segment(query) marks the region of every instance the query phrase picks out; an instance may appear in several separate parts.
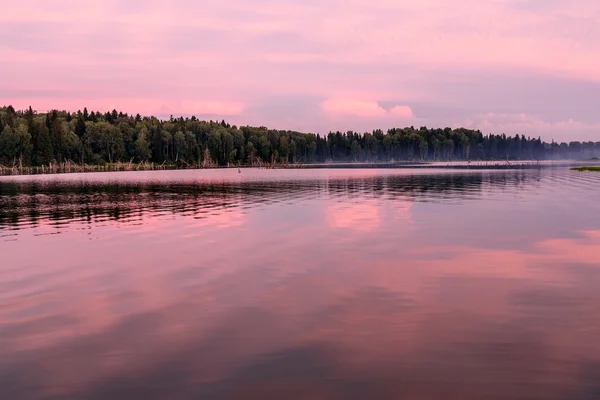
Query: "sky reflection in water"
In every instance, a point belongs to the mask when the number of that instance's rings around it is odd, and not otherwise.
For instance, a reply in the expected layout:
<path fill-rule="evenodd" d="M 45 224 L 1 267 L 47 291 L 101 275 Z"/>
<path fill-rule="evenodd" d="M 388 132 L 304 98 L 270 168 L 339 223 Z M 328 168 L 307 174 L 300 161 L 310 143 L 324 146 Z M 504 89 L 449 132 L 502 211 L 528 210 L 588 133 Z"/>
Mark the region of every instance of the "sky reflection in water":
<path fill-rule="evenodd" d="M 546 170 L 483 172 L 384 170 L 255 170 L 179 171 L 0 178 L 0 386 L 7 398 L 336 398 L 591 399 L 600 397 L 600 236 L 600 176 L 550 168 Z"/>

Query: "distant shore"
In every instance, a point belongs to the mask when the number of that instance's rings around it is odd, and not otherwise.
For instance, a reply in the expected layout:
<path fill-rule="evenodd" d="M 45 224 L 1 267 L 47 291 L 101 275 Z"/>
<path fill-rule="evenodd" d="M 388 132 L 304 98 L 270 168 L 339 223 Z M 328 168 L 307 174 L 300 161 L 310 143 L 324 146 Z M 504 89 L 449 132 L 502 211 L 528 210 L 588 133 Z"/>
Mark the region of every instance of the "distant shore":
<path fill-rule="evenodd" d="M 576 167 L 570 168 L 573 170 L 583 172 L 600 172 L 600 165 L 592 166 L 587 165 L 585 166 Z"/>
<path fill-rule="evenodd" d="M 237 165 L 221 166 L 183 165 L 144 163 L 113 163 L 102 165 L 96 165 L 78 164 L 70 162 L 36 166 L 15 166 L 9 167 L 0 165 L 0 175 L 30 175 L 76 173 L 105 172 L 146 171 L 204 169 L 244 169 L 248 168 L 271 169 L 446 169 L 469 170 L 535 169 L 555 167 L 569 167 L 574 170 L 587 171 L 600 171 L 600 160 L 594 160 L 501 160 L 494 161 L 462 161 L 432 162 L 410 161 L 386 162 L 334 162 L 281 164 Z"/>
<path fill-rule="evenodd" d="M 599 161 L 563 160 L 496 160 L 492 161 L 457 161 L 415 162 L 397 162 L 375 163 L 346 163 L 342 162 L 332 163 L 327 163 L 307 164 L 301 167 L 293 166 L 291 168 L 319 168 L 323 169 L 332 168 L 360 168 L 423 169 L 427 168 L 434 169 L 457 169 L 466 170 L 470 169 L 489 170 L 520 169 L 535 169 L 553 167 L 574 167 L 593 164 L 600 165 Z"/>

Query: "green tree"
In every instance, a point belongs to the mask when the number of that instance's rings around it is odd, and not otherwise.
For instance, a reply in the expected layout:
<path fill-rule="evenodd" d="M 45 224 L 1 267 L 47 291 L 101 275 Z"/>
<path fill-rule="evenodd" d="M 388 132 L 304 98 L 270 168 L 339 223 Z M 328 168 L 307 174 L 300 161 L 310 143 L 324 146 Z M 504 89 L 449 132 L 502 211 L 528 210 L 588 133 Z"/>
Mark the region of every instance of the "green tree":
<path fill-rule="evenodd" d="M 261 135 L 259 139 L 259 146 L 260 156 L 263 162 L 270 162 L 271 144 L 267 136 L 265 135 Z"/>
<path fill-rule="evenodd" d="M 277 149 L 278 153 L 281 158 L 282 161 L 288 161 L 289 159 L 289 140 L 287 136 L 283 135 L 279 137 L 279 141 Z"/>
<path fill-rule="evenodd" d="M 185 149 L 186 149 L 185 156 L 185 160 L 189 163 L 200 163 L 200 149 L 197 142 L 196 138 L 194 134 L 190 132 L 185 132 L 185 140 L 186 144 Z"/>
<path fill-rule="evenodd" d="M 151 158 L 152 152 L 151 154 L 150 143 L 147 137 L 148 135 L 148 129 L 144 126 L 142 126 L 137 138 L 134 143 L 135 157 L 138 162 L 143 162 L 147 161 Z"/>
<path fill-rule="evenodd" d="M 103 133 L 103 142 L 105 149 L 106 155 L 109 162 L 121 161 L 123 156 L 125 152 L 125 147 L 123 137 L 122 135 L 116 127 L 111 125 L 105 125 L 104 127 L 105 129 Z"/>
<path fill-rule="evenodd" d="M 422 138 L 421 139 L 419 144 L 419 148 L 420 156 L 421 160 L 426 160 L 428 155 L 428 144 L 426 140 Z"/>
<path fill-rule="evenodd" d="M 454 141 L 451 139 L 446 139 L 443 144 L 444 151 L 446 160 L 450 160 L 452 157 L 454 150 Z"/>
<path fill-rule="evenodd" d="M 45 116 L 40 116 L 35 118 L 32 125 L 32 137 L 34 153 L 33 156 L 33 163 L 36 165 L 47 165 L 54 160 L 54 150 L 49 130 L 45 122 Z"/>
<path fill-rule="evenodd" d="M 82 115 L 81 117 L 76 118 L 76 127 L 75 131 L 76 135 L 80 138 L 84 135 L 86 130 L 85 120 Z"/>
<path fill-rule="evenodd" d="M 73 132 L 69 131 L 63 138 L 63 155 L 67 161 L 68 160 L 78 162 L 82 161 L 83 151 L 83 146 L 79 137 Z"/>
<path fill-rule="evenodd" d="M 162 129 L 160 133 L 160 139 L 162 150 L 162 159 L 163 161 L 171 159 L 171 155 L 173 144 L 173 138 L 170 132 L 164 129 Z"/>
<path fill-rule="evenodd" d="M 96 122 L 86 122 L 86 132 L 82 139 L 86 160 L 93 163 L 113 162 L 121 159 L 124 153 L 124 144 L 122 136 L 116 127 L 104 121 Z"/>
<path fill-rule="evenodd" d="M 0 134 L 0 148 L 2 152 L 2 157 L 5 161 L 10 162 L 16 160 L 21 160 L 24 165 L 30 165 L 31 161 L 32 146 L 31 141 L 31 136 L 27 129 L 26 125 L 24 123 L 20 123 L 13 130 L 9 125 L 5 125 L 4 129 Z"/>
<path fill-rule="evenodd" d="M 246 155 L 247 153 L 248 163 L 252 165 L 256 160 L 256 149 L 253 142 L 249 141 L 248 140 L 247 146 Z"/>
<path fill-rule="evenodd" d="M 293 162 L 292 163 L 296 162 L 296 156 L 297 148 L 296 143 L 294 139 L 291 139 L 291 140 L 288 147 L 288 155 L 289 161 Z"/>
<path fill-rule="evenodd" d="M 48 113 L 37 113 L 31 108 L 19 112 L 10 107 L 0 107 L 0 157 L 4 163 L 23 157 L 23 162 L 38 165 L 66 159 L 94 164 L 121 160 L 154 161 L 160 163 L 167 161 L 183 161 L 196 164 L 205 161 L 207 165 L 247 162 L 252 164 L 259 160 L 266 162 L 278 161 L 307 162 L 355 160 L 375 161 L 429 159 L 439 160 L 496 159 L 534 159 L 587 158 L 600 156 L 600 143 L 573 141 L 569 143 L 547 143 L 521 135 L 492 134 L 486 135 L 479 131 L 461 128 L 432 129 L 422 126 L 418 130 L 413 127 L 387 129 L 386 133 L 379 129 L 363 134 L 351 131 L 330 132 L 326 135 L 267 129 L 266 127 L 231 126 L 223 121 L 201 121 L 196 118 L 172 117 L 164 122 L 154 117 L 130 116 L 117 110 L 88 113 L 87 109 L 75 114 L 65 111 L 54 110 Z"/>
<path fill-rule="evenodd" d="M 185 159 L 188 151 L 187 148 L 187 143 L 185 134 L 181 131 L 177 131 L 173 138 L 175 153 L 175 161 L 177 161 L 181 158 Z"/>

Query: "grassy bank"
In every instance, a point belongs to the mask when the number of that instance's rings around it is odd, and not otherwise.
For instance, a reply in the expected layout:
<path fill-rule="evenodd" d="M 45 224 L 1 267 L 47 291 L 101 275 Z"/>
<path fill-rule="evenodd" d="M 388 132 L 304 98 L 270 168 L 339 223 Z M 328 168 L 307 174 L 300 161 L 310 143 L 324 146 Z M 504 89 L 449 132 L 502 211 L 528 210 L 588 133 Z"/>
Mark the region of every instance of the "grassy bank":
<path fill-rule="evenodd" d="M 50 163 L 49 165 L 33 166 L 24 166 L 18 165 L 8 166 L 0 165 L 0 175 L 23 175 L 46 174 L 73 173 L 96 172 L 136 171 L 151 170 L 161 170 L 181 168 L 183 167 L 164 163 L 162 164 L 147 163 L 109 163 L 102 165 L 97 165 L 79 164 L 71 162 L 65 162 L 61 163 Z"/>
<path fill-rule="evenodd" d="M 164 162 L 160 164 L 150 162 L 134 163 L 124 163 L 120 162 L 114 163 L 108 163 L 100 165 L 79 164 L 69 161 L 61 163 L 50 163 L 49 165 L 33 166 L 23 166 L 16 162 L 11 166 L 7 166 L 0 164 L 0 175 L 26 175 L 49 174 L 74 173 L 101 172 L 138 171 L 171 170 L 196 169 L 230 168 L 251 167 L 266 168 L 270 169 L 279 168 L 302 168 L 304 164 L 297 164 L 293 166 L 287 163 L 282 164 L 274 163 L 266 163 L 258 162 L 247 165 L 235 165 L 219 166 L 213 162 L 193 164 L 182 162 L 176 164 Z"/>
<path fill-rule="evenodd" d="M 570 169 L 577 171 L 589 171 L 600 172 L 600 166 L 581 166 L 583 167 L 578 167 L 572 168 Z"/>
<path fill-rule="evenodd" d="M 219 166 L 212 162 L 208 163 L 190 164 L 183 162 L 175 164 L 166 162 L 159 164 L 149 162 L 137 163 L 108 163 L 101 165 L 78 164 L 73 162 L 54 163 L 40 166 L 21 166 L 15 162 L 12 166 L 4 166 L 0 164 L 0 175 L 27 175 L 73 173 L 102 172 L 136 171 L 172 170 L 189 169 L 240 168 L 285 169 L 332 169 L 341 168 L 345 169 L 356 168 L 398 169 L 409 168 L 415 169 L 432 168 L 467 170 L 535 169 L 554 167 L 569 167 L 573 170 L 582 171 L 600 171 L 600 165 L 594 166 L 582 166 L 574 167 L 571 162 L 510 161 L 438 162 L 410 161 L 399 161 L 397 162 L 336 162 L 314 163 L 267 163 L 257 162 L 250 164 L 232 164 L 225 166 Z"/>

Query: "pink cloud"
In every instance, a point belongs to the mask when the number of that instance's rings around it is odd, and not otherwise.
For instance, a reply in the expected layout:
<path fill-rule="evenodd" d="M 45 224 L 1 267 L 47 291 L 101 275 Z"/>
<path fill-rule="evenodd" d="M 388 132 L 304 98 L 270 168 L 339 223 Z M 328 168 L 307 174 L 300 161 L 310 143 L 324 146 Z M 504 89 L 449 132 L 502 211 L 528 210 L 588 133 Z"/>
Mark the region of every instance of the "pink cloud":
<path fill-rule="evenodd" d="M 333 228 L 338 229 L 348 229 L 361 232 L 370 232 L 379 228 L 385 219 L 391 218 L 395 220 L 399 223 L 410 223 L 412 219 L 411 209 L 413 202 L 397 200 L 391 209 L 385 209 L 382 204 L 371 203 L 359 204 L 340 204 L 328 206 L 325 210 L 327 224 Z"/>
<path fill-rule="evenodd" d="M 575 139 L 580 140 L 588 140 L 597 141 L 600 130 L 600 123 L 587 123 L 570 118 L 566 120 L 552 122 L 546 121 L 538 117 L 524 113 L 507 114 L 499 113 L 485 113 L 463 121 L 460 125 L 470 128 L 483 130 L 483 132 L 508 133 L 516 133 L 533 136 L 547 136 L 549 132 L 552 132 L 560 137 L 568 137 L 569 134 L 576 133 Z"/>
<path fill-rule="evenodd" d="M 330 99 L 321 104 L 323 111 L 329 114 L 346 114 L 364 117 L 377 117 L 392 116 L 404 118 L 412 118 L 414 115 L 410 107 L 406 106 L 396 106 L 389 110 L 387 110 L 380 106 L 377 102 L 371 101 L 350 100 L 340 99 Z"/>
<path fill-rule="evenodd" d="M 337 228 L 352 229 L 352 230 L 369 232 L 378 228 L 382 222 L 379 208 L 374 205 L 366 204 L 359 204 L 355 205 L 341 205 L 328 207 L 326 211 L 326 217 L 327 221 L 332 227 Z"/>
<path fill-rule="evenodd" d="M 409 118 L 413 118 L 414 114 L 411 108 L 407 106 L 394 106 L 393 108 L 388 111 L 388 114 L 396 117 Z"/>
<path fill-rule="evenodd" d="M 508 125 L 506 129 L 529 129 L 563 137 L 593 131 L 600 118 L 590 107 L 581 106 L 572 123 L 553 124 L 553 110 L 566 109 L 575 102 L 589 104 L 600 96 L 600 3 L 590 0 L 540 2 L 459 0 L 452 2 L 444 0 L 405 1 L 325 0 L 319 2 L 297 3 L 258 0 L 250 4 L 243 0 L 162 3 L 137 0 L 109 0 L 87 4 L 70 0 L 36 1 L 27 3 L 11 2 L 0 15 L 0 53 L 11 62 L 0 63 L 0 74 L 12 77 L 0 83 L 0 104 L 12 104 L 21 107 L 77 109 L 87 105 L 100 110 L 115 108 L 132 113 L 212 114 L 235 117 L 237 122 L 257 121 L 261 125 L 295 129 L 325 113 L 327 117 L 350 117 L 348 121 L 320 119 L 314 123 L 314 130 L 379 128 L 416 118 L 428 126 L 446 126 L 454 122 L 481 119 L 482 102 L 491 102 L 505 87 L 525 73 L 548 77 L 547 93 L 536 94 L 519 110 L 530 117 L 537 110 L 536 119 L 523 126 Z M 472 72 L 494 71 L 496 86 L 457 105 L 456 97 L 491 81 Z M 589 82 L 587 93 L 564 95 L 560 85 L 565 80 Z M 510 102 L 490 109 L 493 114 L 511 114 Z M 297 108 L 294 99 L 308 99 L 312 102 L 303 115 Z M 457 78 L 450 84 L 444 80 L 449 71 Z M 504 128 L 491 122 L 480 125 L 492 129 Z M 400 104 L 390 110 L 380 104 Z"/>

